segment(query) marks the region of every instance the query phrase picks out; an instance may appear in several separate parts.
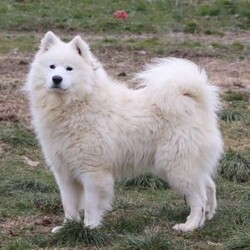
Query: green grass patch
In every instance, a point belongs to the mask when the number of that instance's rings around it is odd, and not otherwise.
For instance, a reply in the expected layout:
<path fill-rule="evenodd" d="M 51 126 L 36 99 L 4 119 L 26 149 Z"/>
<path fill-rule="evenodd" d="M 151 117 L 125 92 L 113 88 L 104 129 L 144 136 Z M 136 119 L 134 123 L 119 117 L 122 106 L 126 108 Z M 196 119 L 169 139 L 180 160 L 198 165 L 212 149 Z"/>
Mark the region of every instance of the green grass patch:
<path fill-rule="evenodd" d="M 41 212 L 49 214 L 61 214 L 63 213 L 63 209 L 61 201 L 59 194 L 59 192 L 55 192 L 53 193 L 51 192 L 45 195 L 44 194 L 34 200 L 34 204 L 36 208 L 40 210 Z"/>
<path fill-rule="evenodd" d="M 3 54 L 11 52 L 20 52 L 18 53 L 30 52 L 34 53 L 38 48 L 38 44 L 36 39 L 33 34 L 23 35 L 12 35 L 0 34 L 3 36 L 0 36 L 0 53 L 4 53 Z"/>
<path fill-rule="evenodd" d="M 126 38 L 122 40 L 117 38 L 116 39 L 112 38 L 105 38 L 92 44 L 92 48 L 96 50 L 102 50 L 103 48 L 125 52 L 130 51 L 138 52 L 139 51 L 144 51 L 148 55 L 152 55 L 152 57 L 158 56 L 159 57 L 164 57 L 173 56 L 182 57 L 187 55 L 194 56 L 196 55 L 199 56 L 203 54 L 205 55 L 209 55 L 213 56 L 212 52 L 203 44 L 199 42 L 190 40 L 182 40 L 174 42 L 166 40 L 165 38 L 153 36 L 149 38 L 141 38 L 135 39 L 131 38 L 127 39 Z"/>
<path fill-rule="evenodd" d="M 0 125 L 0 142 L 3 147 L 0 156 L 0 213 L 0 217 L 13 217 L 25 214 L 33 214 L 38 209 L 35 204 L 36 199 L 43 198 L 50 194 L 50 197 L 56 196 L 59 197 L 59 195 L 54 179 L 49 171 L 44 168 L 45 165 L 36 141 L 34 134 L 21 125 L 15 125 L 7 124 L 5 125 Z M 24 157 L 32 157 L 32 160 L 36 160 L 39 164 L 35 166 L 30 166 L 26 161 Z"/>
<path fill-rule="evenodd" d="M 249 250 L 250 248 L 250 234 L 246 232 L 247 233 L 242 233 L 234 235 L 228 242 L 224 245 L 223 250 L 241 250 L 239 249 L 245 250 Z"/>
<path fill-rule="evenodd" d="M 222 176 L 227 179 L 231 181 L 242 182 L 246 182 L 250 180 L 250 161 L 239 153 L 235 151 L 231 150 L 228 150 L 222 159 L 220 165 L 220 167 L 219 171 Z"/>
<path fill-rule="evenodd" d="M 84 227 L 83 222 L 69 221 L 64 224 L 64 225 L 62 229 L 54 235 L 53 239 L 56 243 L 57 244 L 65 246 L 75 246 L 79 245 L 84 246 L 94 246 L 99 247 L 103 246 L 108 245 L 109 241 L 109 239 L 107 235 L 101 230 L 97 229 L 91 229 Z"/>
<path fill-rule="evenodd" d="M 188 216 L 190 211 L 188 207 L 183 203 L 180 207 L 181 208 L 176 209 L 176 207 L 172 205 L 170 201 L 166 204 L 166 203 L 157 207 L 153 208 L 152 213 L 153 216 L 159 219 L 164 219 L 171 223 L 175 222 L 176 223 L 181 223 L 183 220 L 184 222 L 187 216 Z"/>
<path fill-rule="evenodd" d="M 226 92 L 224 96 L 224 100 L 229 101 L 229 102 L 232 101 L 247 101 L 248 99 L 247 93 L 246 92 L 242 92 L 230 90 Z"/>
<path fill-rule="evenodd" d="M 244 51 L 245 49 L 245 45 L 241 44 L 243 43 L 237 42 L 235 42 L 230 45 L 231 49 L 231 50 L 236 51 Z"/>
<path fill-rule="evenodd" d="M 223 96 L 225 102 L 224 106 L 226 107 L 219 115 L 222 121 L 221 125 L 224 139 L 226 143 L 227 148 L 231 148 L 237 151 L 242 153 L 246 156 L 250 154 L 250 150 L 249 139 L 250 136 L 249 131 L 250 122 L 249 101 L 249 96 L 247 92 L 242 92 L 230 90 L 226 92 Z"/>
<path fill-rule="evenodd" d="M 39 211 L 39 210 L 45 213 L 57 213 L 62 212 L 61 203 L 58 192 L 55 187 L 55 183 L 51 184 L 49 183 L 52 178 L 49 174 L 42 174 L 34 170 L 30 171 L 26 171 L 25 167 L 17 166 L 21 169 L 18 169 L 18 173 L 10 175 L 5 173 L 12 171 L 5 169 L 1 173 L 5 174 L 1 180 L 0 188 L 1 192 L 0 211 L 0 216 L 7 217 L 11 217 L 19 215 L 23 215 L 25 213 L 33 214 Z M 41 180 L 37 181 L 23 181 L 27 176 L 35 178 L 39 176 Z M 8 163 L 6 161 L 5 164 L 9 167 Z M 26 173 L 25 175 L 22 174 L 20 175 L 21 172 Z M 1 167 L 3 166 L 1 163 Z"/>
<path fill-rule="evenodd" d="M 141 209 L 141 213 L 139 214 L 135 214 L 132 210 L 137 210 L 138 212 L 138 207 L 137 209 L 135 205 L 131 210 L 127 209 L 123 210 L 115 210 L 117 211 L 113 213 L 107 219 L 107 221 L 113 222 L 111 223 L 110 223 L 112 230 L 118 234 L 128 234 L 126 233 L 138 234 L 142 232 L 145 228 L 147 226 L 151 224 L 152 223 L 149 212 L 143 209 Z"/>
<path fill-rule="evenodd" d="M 199 24 L 197 20 L 189 20 L 191 21 L 187 21 L 185 24 L 184 28 L 184 32 L 191 33 L 198 33 L 199 29 Z"/>
<path fill-rule="evenodd" d="M 173 241 L 170 237 L 166 236 L 165 232 L 158 228 L 154 228 L 150 229 L 146 229 L 141 235 L 129 235 L 124 238 L 124 248 L 121 245 L 121 249 L 126 249 L 137 250 L 143 249 L 147 250 L 156 249 L 172 250 L 176 249 L 181 249 L 183 246 L 182 247 L 180 243 L 174 243 L 173 245 Z"/>
<path fill-rule="evenodd" d="M 26 192 L 31 192 L 29 191 L 36 192 L 46 193 L 50 191 L 50 186 L 40 180 L 34 179 L 36 180 L 18 180 L 15 184 L 14 182 L 13 189 L 16 190 L 20 190 Z"/>
<path fill-rule="evenodd" d="M 24 239 L 16 239 L 18 240 L 14 240 L 6 249 L 7 250 L 26 250 L 33 249 L 33 247 L 29 242 Z"/>
<path fill-rule="evenodd" d="M 26 148 L 30 148 L 35 147 L 37 146 L 37 142 L 35 138 L 33 133 L 30 131 L 29 131 L 20 125 L 15 125 L 17 126 L 6 126 L 2 129 L 0 129 L 0 138 L 2 142 L 9 145 L 10 146 L 17 148 L 21 147 Z"/>
<path fill-rule="evenodd" d="M 250 5 L 248 0 L 231 1 L 227 0 L 214 0 L 210 2 L 194 0 L 191 4 L 184 1 L 179 1 L 179 5 L 176 7 L 176 1 L 163 0 L 149 1 L 146 3 L 142 0 L 135 1 L 131 0 L 127 1 L 118 0 L 118 1 L 105 0 L 100 3 L 96 0 L 92 1 L 84 0 L 80 2 L 76 0 L 68 1 L 67 0 L 55 1 L 52 5 L 50 0 L 43 1 L 2 1 L 0 4 L 0 28 L 6 30 L 31 31 L 44 31 L 50 29 L 57 29 L 70 31 L 74 30 L 98 32 L 105 32 L 118 33 L 125 32 L 142 33 L 146 32 L 155 33 L 170 32 L 168 31 L 204 32 L 205 29 L 217 27 L 218 30 L 235 28 L 240 29 L 249 29 L 249 21 L 248 23 Z M 124 9 L 129 15 L 128 20 L 118 20 L 113 17 L 114 11 Z M 189 20 L 191 16 L 193 20 Z"/>
<path fill-rule="evenodd" d="M 156 189 L 163 190 L 168 188 L 169 187 L 166 181 L 165 181 L 154 176 L 150 174 L 146 174 L 138 177 L 127 179 L 122 180 L 118 182 L 118 185 L 122 186 L 124 188 L 133 188 L 146 189 L 150 188 L 151 189 Z"/>
<path fill-rule="evenodd" d="M 250 47 L 241 43 L 237 42 L 231 43 L 233 44 L 228 44 L 216 42 L 212 42 L 210 48 L 210 53 L 214 56 L 219 58 L 228 59 L 233 58 L 235 61 L 235 58 L 237 58 L 241 60 L 248 58 L 249 58 L 249 49 Z"/>
<path fill-rule="evenodd" d="M 172 56 L 181 57 L 215 57 L 225 59 L 233 59 L 237 58 L 241 60 L 249 57 L 249 52 L 250 46 L 241 43 L 237 43 L 227 44 L 223 43 L 213 42 L 209 44 L 204 43 L 187 39 L 185 40 L 181 39 L 174 42 L 165 38 L 158 36 L 153 35 L 152 37 L 146 38 L 141 38 L 135 39 L 131 38 L 127 39 L 127 38 L 122 39 L 118 38 L 105 38 L 92 43 L 91 46 L 94 49 L 98 50 L 107 49 L 120 51 L 124 52 L 131 51 L 140 51 L 142 50 L 153 57 L 155 56 L 164 57 Z M 193 32 L 196 33 L 195 29 Z"/>
<path fill-rule="evenodd" d="M 234 121 L 240 121 L 242 117 L 242 116 L 239 112 L 228 110 L 223 110 L 219 113 L 218 117 L 219 115 L 220 119 L 228 123 L 230 123 Z"/>

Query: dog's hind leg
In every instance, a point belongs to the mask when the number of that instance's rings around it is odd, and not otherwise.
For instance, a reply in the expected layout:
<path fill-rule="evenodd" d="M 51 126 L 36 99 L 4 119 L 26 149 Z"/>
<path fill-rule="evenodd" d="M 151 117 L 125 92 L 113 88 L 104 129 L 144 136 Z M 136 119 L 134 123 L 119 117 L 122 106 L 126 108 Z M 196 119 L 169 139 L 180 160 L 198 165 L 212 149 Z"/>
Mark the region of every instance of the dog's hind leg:
<path fill-rule="evenodd" d="M 206 189 L 207 196 L 206 211 L 206 216 L 208 220 L 211 220 L 213 217 L 216 211 L 217 206 L 216 195 L 216 187 L 214 182 L 210 176 L 207 176 Z"/>
<path fill-rule="evenodd" d="M 183 196 L 186 198 L 187 204 L 191 207 L 191 212 L 187 218 L 185 223 L 178 224 L 173 227 L 173 229 L 185 232 L 187 231 L 191 231 L 195 229 L 203 226 L 205 221 L 205 214 L 207 198 L 206 192 L 206 188 L 204 178 L 201 174 L 191 172 L 183 170 L 176 171 L 179 166 L 176 166 L 176 168 L 173 167 L 172 170 L 168 170 L 165 178 L 170 185 L 172 187 L 176 190 Z M 161 174 L 161 179 L 163 176 Z"/>
<path fill-rule="evenodd" d="M 183 232 L 190 231 L 203 226 L 205 221 L 205 217 L 206 199 L 206 195 L 205 190 L 203 190 L 196 186 L 197 187 L 193 187 L 197 190 L 195 190 L 191 188 L 189 191 L 187 189 L 184 193 L 188 203 L 191 209 L 190 215 L 187 218 L 186 222 L 184 223 L 178 224 L 173 227 L 173 229 L 183 231 Z"/>
<path fill-rule="evenodd" d="M 85 194 L 84 199 L 85 197 L 84 212 L 84 223 L 86 227 L 93 228 L 100 226 L 102 221 L 103 216 L 108 209 L 110 211 L 113 198 L 114 188 L 114 181 L 113 177 L 110 173 L 104 172 L 94 172 L 88 173 L 83 175 L 82 180 L 84 186 Z"/>

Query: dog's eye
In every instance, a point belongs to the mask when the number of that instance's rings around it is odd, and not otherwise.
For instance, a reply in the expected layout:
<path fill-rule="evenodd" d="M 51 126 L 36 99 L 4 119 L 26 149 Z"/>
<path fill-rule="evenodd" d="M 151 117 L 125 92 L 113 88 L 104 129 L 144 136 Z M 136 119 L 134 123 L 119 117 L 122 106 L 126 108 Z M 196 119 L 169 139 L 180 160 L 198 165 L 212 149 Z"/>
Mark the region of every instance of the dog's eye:
<path fill-rule="evenodd" d="M 51 65 L 49 66 L 51 69 L 55 69 L 56 68 L 55 65 Z"/>
<path fill-rule="evenodd" d="M 69 66 L 67 67 L 66 68 L 67 71 L 72 71 L 73 69 L 73 68 Z"/>

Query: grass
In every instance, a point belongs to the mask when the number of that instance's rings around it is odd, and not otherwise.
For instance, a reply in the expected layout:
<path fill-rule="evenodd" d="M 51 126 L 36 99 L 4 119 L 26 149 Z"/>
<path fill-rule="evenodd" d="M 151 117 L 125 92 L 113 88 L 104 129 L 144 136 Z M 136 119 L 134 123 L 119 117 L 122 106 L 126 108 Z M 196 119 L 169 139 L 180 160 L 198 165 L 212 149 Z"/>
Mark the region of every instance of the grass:
<path fill-rule="evenodd" d="M 7 250 L 25 250 L 32 249 L 32 245 L 28 242 L 27 241 L 22 239 L 18 239 L 18 240 L 12 242 L 7 248 Z"/>
<path fill-rule="evenodd" d="M 226 92 L 224 96 L 224 100 L 227 101 L 231 102 L 232 101 L 247 101 L 248 99 L 248 94 L 245 92 L 241 92 L 230 90 Z"/>
<path fill-rule="evenodd" d="M 2 34 L 4 35 L 0 36 L 0 52 L 4 54 L 11 52 L 9 51 L 21 52 L 35 52 L 37 49 L 35 36 L 31 34 L 25 35 L 21 34 L 20 36 L 15 36 L 7 34 Z"/>
<path fill-rule="evenodd" d="M 187 1 L 179 1 L 179 5 L 176 7 L 176 1 L 166 0 L 148 1 L 147 4 L 144 0 L 133 1 L 135 0 L 124 1 L 120 0 L 116 1 L 104 0 L 101 5 L 98 0 L 92 1 L 85 0 L 80 2 L 75 0 L 69 1 L 63 0 L 53 2 L 53 6 L 48 0 L 38 2 L 29 0 L 25 1 L 1 1 L 0 6 L 0 28 L 6 30 L 44 31 L 50 29 L 57 29 L 70 31 L 75 30 L 98 32 L 130 32 L 137 33 L 154 32 L 152 33 L 167 32 L 173 30 L 188 32 L 192 33 L 197 32 L 203 32 L 209 28 L 219 27 L 223 28 L 232 29 L 238 28 L 243 29 L 249 29 L 249 24 L 248 19 L 250 15 L 249 11 L 250 7 L 249 1 L 245 0 L 234 1 L 228 0 L 213 0 L 208 5 L 207 1 L 200 1 L 196 0 L 191 4 L 187 4 Z M 129 18 L 124 21 L 114 19 L 112 15 L 115 10 L 123 9 L 128 12 Z"/>
<path fill-rule="evenodd" d="M 51 172 L 47 169 L 38 144 L 32 131 L 23 124 L 21 119 L 15 122 L 7 119 L 0 122 L 0 249 L 105 249 L 192 249 L 249 249 L 250 229 L 249 204 L 250 196 L 249 177 L 250 133 L 249 94 L 243 91 L 230 90 L 223 94 L 223 109 L 219 115 L 225 146 L 225 154 L 221 160 L 216 181 L 218 197 L 218 210 L 214 219 L 206 223 L 205 227 L 192 233 L 181 234 L 172 230 L 172 226 L 185 220 L 189 212 L 184 200 L 168 187 L 167 183 L 149 174 L 117 182 L 115 188 L 116 194 L 112 210 L 105 217 L 103 226 L 93 231 L 85 228 L 82 223 L 69 221 L 58 234 L 51 235 L 51 228 L 62 223 L 63 213 L 59 192 Z M 92 36 L 90 47 L 99 52 L 104 51 L 103 55 L 119 51 L 123 56 L 144 50 L 148 57 L 176 56 L 194 58 L 206 57 L 232 61 L 249 59 L 250 44 L 239 41 L 222 41 L 216 38 L 221 38 L 229 31 L 249 31 L 249 1 L 243 0 L 236 1 L 226 0 L 200 1 L 180 1 L 178 6 L 174 0 L 139 1 L 88 1 L 64 0 L 54 1 L 52 6 L 51 1 L 13 0 L 0 2 L 0 55 L 7 58 L 13 54 L 18 61 L 24 55 L 33 54 L 37 49 L 41 34 L 49 29 L 53 29 L 67 39 L 71 38 L 71 34 L 84 33 Z M 205 41 L 198 39 L 169 39 L 169 32 L 181 32 L 201 36 L 213 36 L 217 39 Z M 123 9 L 128 12 L 129 18 L 124 21 L 114 19 L 111 14 L 118 9 Z M 11 85 L 0 85 L 0 99 L 10 89 L 11 94 Z M 145 61 L 143 56 L 135 56 L 133 60 Z M 127 58 L 119 58 L 120 62 L 125 64 Z"/>
<path fill-rule="evenodd" d="M 82 222 L 70 221 L 68 221 L 60 231 L 56 233 L 53 237 L 54 242 L 58 245 L 62 245 L 73 246 L 77 245 L 86 246 L 92 246 L 101 247 L 109 244 L 109 239 L 107 235 L 101 230 L 97 229 L 92 229 L 85 228 Z"/>
<path fill-rule="evenodd" d="M 228 123 L 230 123 L 234 121 L 240 121 L 242 117 L 240 113 L 238 112 L 236 112 L 228 110 L 222 110 L 219 114 L 220 119 Z"/>
<path fill-rule="evenodd" d="M 127 247 L 121 247 L 121 249 L 131 249 L 135 250 L 146 249 L 144 250 L 157 249 L 168 250 L 180 249 L 183 247 L 182 244 L 178 244 L 177 242 L 173 242 L 173 240 L 165 236 L 165 232 L 158 228 L 150 228 L 152 229 L 147 229 L 140 235 L 129 235 L 124 238 L 124 245 Z"/>
<path fill-rule="evenodd" d="M 0 170 L 1 168 L 0 183 L 1 196 L 0 205 L 0 217 L 9 217 L 22 215 L 28 212 L 31 214 L 35 211 L 34 202 L 35 198 L 48 194 L 53 195 L 53 193 L 58 192 L 52 177 L 44 168 L 44 163 L 39 163 L 38 167 L 32 167 L 27 164 L 23 157 L 24 156 L 41 161 L 43 160 L 38 149 L 36 141 L 32 132 L 19 125 L 12 125 L 8 124 L 4 126 L 0 125 L 0 140 L 3 152 L 0 156 Z"/>
<path fill-rule="evenodd" d="M 232 150 L 228 150 L 225 154 L 221 161 L 220 168 L 219 170 L 221 175 L 222 176 L 227 179 L 231 181 L 242 182 L 246 182 L 250 180 L 250 161 L 239 153 Z"/>
<path fill-rule="evenodd" d="M 150 189 L 148 188 L 163 190 L 168 188 L 168 184 L 165 181 L 158 178 L 150 174 L 145 174 L 147 175 L 144 175 L 137 177 L 134 178 L 121 180 L 118 184 L 119 185 L 126 189 L 133 188 L 137 188 Z"/>
<path fill-rule="evenodd" d="M 237 42 L 228 43 L 220 42 L 207 42 L 205 43 L 188 39 L 189 38 L 172 41 L 165 35 L 161 36 L 154 34 L 147 37 L 132 38 L 130 37 L 121 39 L 119 35 L 110 35 L 110 37 L 105 37 L 101 39 L 97 39 L 93 38 L 89 40 L 92 49 L 98 53 L 104 49 L 113 50 L 121 52 L 130 52 L 144 51 L 149 55 L 153 57 L 157 56 L 160 57 L 174 56 L 191 58 L 196 57 L 211 57 L 225 59 L 236 59 L 242 60 L 250 58 L 250 45 Z M 0 53 L 4 54 L 13 53 L 30 53 L 34 54 L 37 49 L 43 34 L 36 36 L 31 31 L 27 35 L 19 34 L 10 36 L 8 32 L 4 32 L 2 38 L 0 35 Z M 68 40 L 72 38 L 72 36 L 63 34 L 61 38 Z"/>
<path fill-rule="evenodd" d="M 242 234 L 237 234 L 230 239 L 226 244 L 223 249 L 224 250 L 237 250 L 241 249 L 248 250 L 250 249 L 250 234 L 248 233 L 240 233 Z"/>

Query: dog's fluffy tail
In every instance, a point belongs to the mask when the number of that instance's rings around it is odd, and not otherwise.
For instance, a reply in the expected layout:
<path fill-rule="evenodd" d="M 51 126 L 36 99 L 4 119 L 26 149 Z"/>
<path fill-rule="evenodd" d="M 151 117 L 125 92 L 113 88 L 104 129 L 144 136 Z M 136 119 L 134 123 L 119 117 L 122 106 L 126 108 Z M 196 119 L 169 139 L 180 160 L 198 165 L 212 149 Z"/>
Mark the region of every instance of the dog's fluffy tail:
<path fill-rule="evenodd" d="M 194 63 L 185 59 L 167 58 L 165 59 L 160 59 L 147 66 L 146 70 L 137 74 L 136 79 L 140 81 L 141 85 L 145 85 L 144 90 L 163 111 L 177 111 L 181 113 L 189 107 L 197 105 L 206 112 L 215 113 L 219 107 L 218 91 L 216 87 L 209 84 L 205 70 L 199 67 Z"/>

